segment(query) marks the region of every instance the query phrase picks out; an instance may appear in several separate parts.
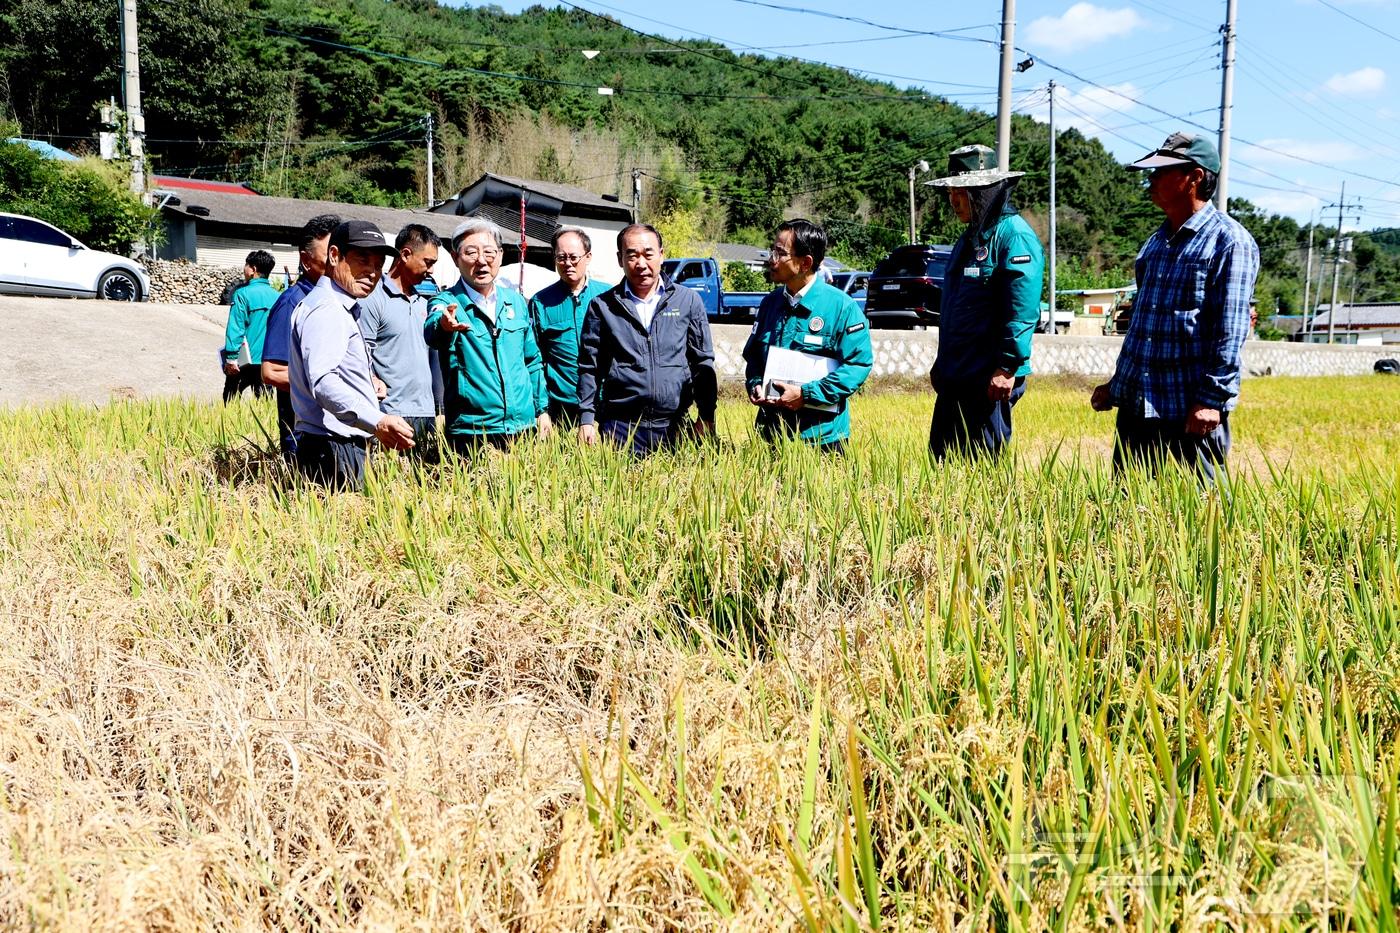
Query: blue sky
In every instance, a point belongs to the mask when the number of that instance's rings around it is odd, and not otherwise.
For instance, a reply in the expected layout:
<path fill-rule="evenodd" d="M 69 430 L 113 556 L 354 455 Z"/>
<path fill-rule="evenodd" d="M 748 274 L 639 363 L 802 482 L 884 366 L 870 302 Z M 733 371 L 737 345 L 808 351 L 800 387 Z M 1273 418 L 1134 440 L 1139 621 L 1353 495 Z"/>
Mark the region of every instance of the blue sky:
<path fill-rule="evenodd" d="M 1347 200 L 1362 202 L 1359 226 L 1349 213 L 1347 227 L 1400 226 L 1400 0 L 1239 0 L 1230 194 L 1303 221 L 1337 199 L 1345 180 Z M 1216 131 L 1221 80 L 1219 31 L 1226 17 L 1226 0 L 1017 0 L 1016 44 L 1037 59 L 1037 65 L 1015 77 L 1016 110 L 1046 120 L 1049 80 L 1057 82 L 1057 124 L 1078 126 L 1125 160 L 1136 158 L 1191 121 Z M 579 0 L 578 5 L 643 31 L 672 38 L 708 37 L 737 49 L 800 57 L 843 67 L 906 87 L 921 87 L 972 107 L 994 112 L 998 61 L 997 40 L 1001 0 L 956 3 L 885 0 L 854 4 L 823 0 L 696 0 L 644 3 L 639 0 Z M 534 4 L 508 0 L 498 5 L 514 13 Z M 880 27 L 946 33 L 955 36 L 910 35 Z M 929 153 L 928 160 L 936 165 L 943 154 Z M 873 25 L 834 18 L 857 17 Z"/>

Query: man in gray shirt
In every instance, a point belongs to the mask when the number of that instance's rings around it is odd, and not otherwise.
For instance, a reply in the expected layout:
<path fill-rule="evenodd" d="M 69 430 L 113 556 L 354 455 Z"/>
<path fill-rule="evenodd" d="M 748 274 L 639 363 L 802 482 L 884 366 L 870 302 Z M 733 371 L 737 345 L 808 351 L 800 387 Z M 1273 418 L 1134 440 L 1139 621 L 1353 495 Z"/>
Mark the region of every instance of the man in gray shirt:
<path fill-rule="evenodd" d="M 403 418 L 380 411 L 366 345 L 358 325 L 359 300 L 370 294 L 381 279 L 384 258 L 395 253 L 374 224 L 350 220 L 337 227 L 329 239 L 326 273 L 292 314 L 289 371 L 291 398 L 296 418 L 297 464 L 302 473 L 313 481 L 341 489 L 362 487 L 368 437 L 373 436 L 393 450 L 413 447 L 413 430 Z"/>
<path fill-rule="evenodd" d="M 429 277 L 438 258 L 440 239 L 432 230 L 420 224 L 408 224 L 396 236 L 394 261 L 371 294 L 360 301 L 359 328 L 368 346 L 375 376 L 388 388 L 380 410 L 403 417 L 413 430 L 415 442 L 412 453 L 425 463 L 437 463 L 440 457 L 432 376 L 432 357 L 423 335 L 428 301 L 415 289 Z"/>

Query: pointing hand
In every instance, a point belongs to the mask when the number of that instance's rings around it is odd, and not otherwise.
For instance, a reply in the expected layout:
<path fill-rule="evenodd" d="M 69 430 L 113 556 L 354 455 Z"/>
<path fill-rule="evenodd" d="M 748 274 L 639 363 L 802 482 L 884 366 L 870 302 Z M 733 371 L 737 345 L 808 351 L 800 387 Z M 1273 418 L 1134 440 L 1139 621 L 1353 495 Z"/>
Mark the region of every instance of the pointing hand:
<path fill-rule="evenodd" d="M 447 332 L 464 332 L 470 329 L 469 323 L 458 321 L 456 317 L 458 307 L 454 302 L 444 306 L 439 322 L 440 328 Z"/>

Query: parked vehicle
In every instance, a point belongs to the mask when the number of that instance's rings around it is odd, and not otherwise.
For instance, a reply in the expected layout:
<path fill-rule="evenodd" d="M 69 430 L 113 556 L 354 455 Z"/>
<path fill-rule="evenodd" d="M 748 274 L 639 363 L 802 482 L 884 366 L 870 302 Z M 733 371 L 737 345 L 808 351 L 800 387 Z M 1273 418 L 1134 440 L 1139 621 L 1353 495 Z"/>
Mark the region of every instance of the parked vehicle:
<path fill-rule="evenodd" d="M 676 284 L 690 288 L 699 295 L 710 319 L 716 321 L 729 321 L 748 322 L 756 317 L 758 305 L 769 292 L 736 292 L 726 293 L 723 289 L 718 263 L 714 259 L 687 257 L 664 260 L 662 267 L 662 273 Z"/>
<path fill-rule="evenodd" d="M 1053 332 L 1057 334 L 1068 334 L 1075 316 L 1071 310 L 1057 308 L 1054 313 L 1052 325 L 1048 302 L 1042 301 L 1040 305 L 1040 318 L 1035 330 L 1039 333 L 1048 333 Z"/>
<path fill-rule="evenodd" d="M 868 271 L 843 271 L 833 275 L 831 284 L 859 301 L 863 303 L 867 295 L 868 283 L 872 273 Z"/>
<path fill-rule="evenodd" d="M 149 295 L 150 283 L 145 269 L 133 259 L 90 249 L 69 234 L 41 220 L 17 214 L 0 213 L 0 293 L 23 295 L 100 298 L 125 301 L 142 301 Z"/>
<path fill-rule="evenodd" d="M 942 284 L 951 254 L 950 246 L 914 244 L 896 248 L 876 266 L 868 281 L 865 311 L 872 327 L 908 327 L 938 325 Z"/>

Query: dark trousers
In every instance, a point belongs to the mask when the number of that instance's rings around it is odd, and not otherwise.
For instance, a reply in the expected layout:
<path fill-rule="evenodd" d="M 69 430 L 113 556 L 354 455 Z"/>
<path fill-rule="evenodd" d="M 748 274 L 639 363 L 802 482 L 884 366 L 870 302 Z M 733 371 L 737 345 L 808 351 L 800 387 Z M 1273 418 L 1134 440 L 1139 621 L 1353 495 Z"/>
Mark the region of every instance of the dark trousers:
<path fill-rule="evenodd" d="M 620 447 L 628 447 L 635 457 L 644 458 L 660 450 L 673 448 L 683 435 L 686 424 L 684 419 L 672 419 L 664 421 L 634 421 L 602 418 L 597 423 L 600 437 Z"/>
<path fill-rule="evenodd" d="M 577 405 L 571 405 L 551 399 L 549 403 L 548 413 L 553 424 L 556 429 L 573 430 L 579 426 L 579 409 Z"/>
<path fill-rule="evenodd" d="M 987 398 L 987 383 L 966 383 L 941 386 L 938 392 L 930 428 L 929 445 L 931 455 L 940 459 L 953 452 L 965 455 L 998 454 L 1012 437 L 1012 409 L 1025 392 L 1025 378 L 1016 378 L 1010 399 L 994 402 Z"/>
<path fill-rule="evenodd" d="M 799 436 L 794 422 L 791 426 L 785 419 L 775 422 L 760 418 L 757 425 L 757 430 L 760 437 L 771 445 L 779 444 L 784 440 Z M 810 445 L 823 454 L 844 455 L 847 444 L 847 438 L 842 438 L 823 443 Z"/>
<path fill-rule="evenodd" d="M 1184 419 L 1166 419 L 1144 418 L 1120 409 L 1117 416 L 1117 434 L 1113 457 L 1114 471 L 1121 471 L 1129 464 L 1140 465 L 1155 473 L 1169 457 L 1196 471 L 1205 485 L 1215 485 L 1220 469 L 1224 466 L 1231 444 L 1229 412 L 1222 412 L 1219 426 L 1207 436 L 1186 433 Z"/>
<path fill-rule="evenodd" d="M 300 472 L 310 480 L 324 486 L 339 490 L 349 489 L 358 491 L 362 488 L 367 455 L 365 438 L 349 438 L 300 432 L 296 436 L 296 460 Z"/>
<path fill-rule="evenodd" d="M 279 438 L 282 456 L 289 466 L 296 463 L 297 438 L 294 428 L 295 424 L 295 414 L 290 397 L 290 392 L 278 389 L 276 393 Z"/>
<path fill-rule="evenodd" d="M 226 405 L 245 389 L 251 389 L 255 397 L 265 396 L 271 388 L 263 384 L 261 377 L 261 367 L 259 363 L 239 366 L 239 372 L 235 375 L 226 375 L 222 398 Z"/>
<path fill-rule="evenodd" d="M 405 417 L 414 433 L 414 446 L 407 451 L 408 456 L 424 464 L 432 465 L 440 462 L 442 455 L 441 435 L 438 430 L 436 416 Z"/>
<path fill-rule="evenodd" d="M 536 431 L 533 427 L 513 434 L 498 433 L 488 434 L 446 433 L 445 438 L 448 447 L 456 454 L 463 457 L 473 457 L 487 448 L 508 452 L 514 444 L 523 439 L 533 436 Z"/>

